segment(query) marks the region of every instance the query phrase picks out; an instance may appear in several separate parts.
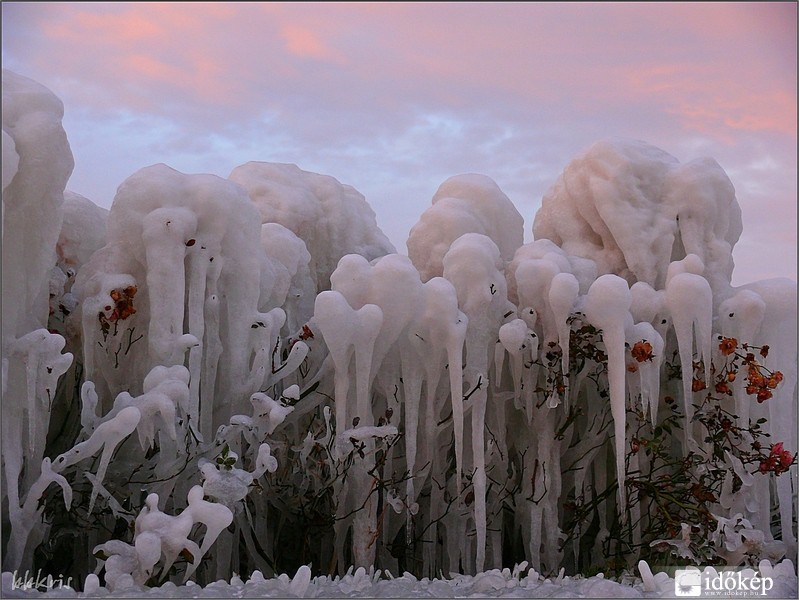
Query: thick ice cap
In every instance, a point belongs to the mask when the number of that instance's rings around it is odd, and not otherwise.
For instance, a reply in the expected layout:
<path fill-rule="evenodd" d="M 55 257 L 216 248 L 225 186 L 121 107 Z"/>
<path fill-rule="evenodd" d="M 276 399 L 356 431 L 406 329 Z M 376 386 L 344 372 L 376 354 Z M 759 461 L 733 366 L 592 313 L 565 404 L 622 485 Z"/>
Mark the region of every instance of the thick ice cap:
<path fill-rule="evenodd" d="M 228 178 L 244 187 L 259 210 L 263 223 L 280 223 L 304 241 L 311 256 L 311 271 L 315 275 L 318 290 L 329 289 L 330 276 L 342 256 L 352 253 L 359 254 L 370 260 L 396 251 L 377 224 L 375 214 L 362 194 L 351 186 L 343 184 L 332 177 L 305 171 L 293 164 L 249 162 L 235 168 Z"/>
<path fill-rule="evenodd" d="M 536 239 L 551 239 L 569 254 L 592 259 L 597 263 L 599 274 L 612 273 L 623 277 L 631 284 L 642 280 L 657 289 L 663 288 L 669 263 L 692 252 L 703 260 L 708 270 L 706 276 L 716 292 L 728 289 L 732 271 L 732 248 L 741 233 L 740 209 L 731 182 L 715 160 L 704 158 L 681 165 L 676 158 L 649 144 L 632 140 L 610 139 L 595 144 L 569 163 L 553 186 L 547 191 L 534 221 L 533 232 Z"/>
<path fill-rule="evenodd" d="M 410 232 L 407 244 L 408 254 L 424 281 L 443 274 L 443 258 L 454 241 L 466 233 L 478 233 L 489 237 L 498 247 L 503 260 L 507 262 L 513 258 L 514 252 L 523 244 L 523 218 L 510 200 L 490 177 L 477 174 L 464 174 L 448 178 L 439 188 L 432 199 L 432 206 L 425 211 Z"/>
<path fill-rule="evenodd" d="M 109 211 L 97 205 L 87 198 L 81 195 L 68 190 L 64 192 L 63 219 L 57 246 L 57 251 L 59 259 L 65 268 L 76 268 L 86 263 L 94 252 L 106 244 L 106 227 Z"/>

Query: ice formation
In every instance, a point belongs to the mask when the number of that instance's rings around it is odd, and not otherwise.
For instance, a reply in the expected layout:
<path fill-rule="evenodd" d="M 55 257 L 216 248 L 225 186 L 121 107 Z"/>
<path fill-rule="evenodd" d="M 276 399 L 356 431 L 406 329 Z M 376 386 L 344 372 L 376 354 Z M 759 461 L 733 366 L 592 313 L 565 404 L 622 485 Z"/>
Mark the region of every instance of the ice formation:
<path fill-rule="evenodd" d="M 658 289 L 663 288 L 669 263 L 695 253 L 706 265 L 714 292 L 722 295 L 729 286 L 733 267 L 731 250 L 742 232 L 741 214 L 732 184 L 717 162 L 706 157 L 683 164 L 662 150 L 645 143 L 614 138 L 596 143 L 571 162 L 543 198 L 541 209 L 536 214 L 533 229 L 536 239 L 545 238 L 553 241 L 569 254 L 594 260 L 598 266 L 599 274 L 614 273 L 627 279 L 630 284 L 643 281 Z"/>
<path fill-rule="evenodd" d="M 408 254 L 425 282 L 434 276 L 441 276 L 443 271 L 443 258 L 452 243 L 459 237 L 467 233 L 478 233 L 488 236 L 497 245 L 504 261 L 508 261 L 523 242 L 523 219 L 513 204 L 492 179 L 480 174 L 464 174 L 449 178 L 439 187 L 432 199 L 432 206 L 422 214 L 417 224 L 411 229 L 407 243 Z"/>
<path fill-rule="evenodd" d="M 3 71 L 3 568 L 69 572 L 83 581 L 84 590 L 120 594 L 155 585 L 230 580 L 229 588 L 301 595 L 325 588 L 351 595 L 380 587 L 379 568 L 413 578 L 451 574 L 449 581 L 427 581 L 441 593 L 499 594 L 502 589 L 549 593 L 575 572 L 611 563 L 640 570 L 644 594 L 662 592 L 673 582 L 647 568 L 659 551 L 673 552 L 684 565 L 716 557 L 733 566 L 796 557 L 796 282 L 779 278 L 732 288 L 732 249 L 742 229 L 733 186 L 716 161 L 702 158 L 685 164 L 644 142 L 600 141 L 572 161 L 545 196 L 534 223 L 535 240 L 523 245 L 522 217 L 492 179 L 475 173 L 446 179 L 409 235 L 409 257 L 394 252 L 362 195 L 349 186 L 291 165 L 252 162 L 236 168 L 228 178 L 183 174 L 161 163 L 140 170 L 122 182 L 109 213 L 64 188 L 73 164 L 57 98 L 33 81 Z M 631 593 L 594 577 L 570 588 L 575 594 Z M 245 585 L 236 573 L 254 574 Z"/>
<path fill-rule="evenodd" d="M 51 270 L 56 264 L 56 246 L 61 226 L 65 186 L 74 165 L 66 134 L 61 124 L 63 105 L 57 97 L 38 83 L 4 69 L 2 73 L 3 186 L 2 195 L 2 324 L 2 458 L 4 498 L 8 502 L 3 519 L 16 548 L 24 549 L 28 536 L 19 529 L 30 531 L 31 524 L 26 524 L 21 502 L 38 477 L 44 456 L 45 440 L 50 423 L 50 409 L 56 393 L 56 382 L 70 364 L 73 356 L 61 353 L 65 343 L 62 337 L 47 332 Z M 4 565 L 29 566 L 32 556 L 10 551 L 4 555 Z M 34 525 L 34 536 L 45 534 L 43 525 Z"/>
<path fill-rule="evenodd" d="M 360 193 L 351 186 L 342 184 L 332 177 L 308 172 L 292 164 L 249 162 L 235 168 L 228 178 L 245 188 L 260 212 L 263 223 L 277 223 L 284 226 L 304 241 L 311 256 L 311 270 L 318 292 L 329 288 L 330 276 L 342 256 L 354 253 L 371 260 L 396 251 L 377 225 L 374 212 Z"/>

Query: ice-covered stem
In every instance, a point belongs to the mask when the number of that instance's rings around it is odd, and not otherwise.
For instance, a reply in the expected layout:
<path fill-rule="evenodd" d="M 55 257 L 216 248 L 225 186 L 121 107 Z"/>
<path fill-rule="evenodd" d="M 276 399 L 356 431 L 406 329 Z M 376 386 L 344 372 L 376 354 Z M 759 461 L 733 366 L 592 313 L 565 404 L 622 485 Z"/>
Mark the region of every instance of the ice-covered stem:
<path fill-rule="evenodd" d="M 280 347 L 280 331 L 285 323 L 286 313 L 280 308 L 274 308 L 266 313 L 256 313 L 251 319 L 247 344 L 254 356 L 250 369 L 246 376 L 246 382 L 241 386 L 250 394 L 257 390 L 264 389 L 278 381 L 293 370 L 279 365 Z"/>
<path fill-rule="evenodd" d="M 3 494 L 7 498 L 8 514 L 13 529 L 19 520 L 28 518 L 20 514 L 20 492 L 31 488 L 35 483 L 37 475 L 36 464 L 42 460 L 51 411 L 59 377 L 64 374 L 72 363 L 72 353 L 61 354 L 65 344 L 64 338 L 45 329 L 36 329 L 15 340 L 6 340 L 3 379 L 5 389 L 3 394 L 2 443 L 3 474 L 5 486 Z M 14 534 L 15 543 L 22 543 L 18 554 L 4 560 L 5 567 L 16 568 L 22 566 L 22 562 L 12 564 L 10 560 L 23 561 L 24 545 L 34 524 L 24 533 Z"/>
<path fill-rule="evenodd" d="M 186 515 L 194 523 L 199 523 L 206 526 L 206 531 L 198 555 L 194 556 L 194 561 L 187 569 L 184 581 L 188 580 L 199 565 L 202 559 L 219 536 L 233 521 L 233 512 L 222 504 L 205 501 L 202 486 L 193 486 L 188 494 L 188 506 L 180 516 Z M 264 444 L 267 448 L 268 454 L 268 445 Z M 259 450 L 259 457 L 262 455 Z"/>
<path fill-rule="evenodd" d="M 90 381 L 85 381 L 81 387 L 81 425 L 83 432 L 90 436 L 94 430 L 99 420 L 96 411 L 98 400 L 98 396 L 96 392 L 94 383 Z"/>
<path fill-rule="evenodd" d="M 294 411 L 294 407 L 285 405 L 278 401 L 261 392 L 257 392 L 251 396 L 250 401 L 253 407 L 253 413 L 252 422 L 258 428 L 258 432 L 262 439 L 266 436 L 271 435 L 279 425 L 283 423 L 287 416 Z"/>
<path fill-rule="evenodd" d="M 277 459 L 271 454 L 271 449 L 268 443 L 264 442 L 259 447 L 256 459 L 255 468 L 252 473 L 253 479 L 258 479 L 266 473 L 274 473 L 278 467 Z"/>
<path fill-rule="evenodd" d="M 268 380 L 270 385 L 274 385 L 282 380 L 289 375 L 296 371 L 307 357 L 310 349 L 308 345 L 302 341 L 297 341 L 292 346 L 287 357 L 285 362 L 279 366 L 273 367 L 273 376 Z"/>
<path fill-rule="evenodd" d="M 162 572 L 167 573 L 179 554 L 185 549 L 189 551 L 194 558 L 194 565 L 200 555 L 200 549 L 194 541 L 188 539 L 194 524 L 191 513 L 185 510 L 180 515 L 172 516 L 161 511 L 158 506 L 159 500 L 158 494 L 150 493 L 145 500 L 145 504 L 135 521 L 135 529 L 134 546 L 139 539 L 159 540 L 160 543 L 147 544 L 147 551 L 139 558 L 147 564 L 153 566 L 158 563 L 163 554 L 164 562 Z"/>
<path fill-rule="evenodd" d="M 56 248 L 63 215 L 63 191 L 73 167 L 73 160 L 62 124 L 63 104 L 50 90 L 27 78 L 3 69 L 2 78 L 3 183 L 2 196 L 2 286 L 2 324 L 3 392 L 2 402 L 3 520 L 10 518 L 13 527 L 18 518 L 21 475 L 23 491 L 33 485 L 44 450 L 45 438 L 50 419 L 50 403 L 55 395 L 57 378 L 70 366 L 58 364 L 68 356 L 58 357 L 64 345 L 47 336 L 49 275 L 56 261 Z M 4 557 L 4 566 L 11 569 L 22 566 L 22 552 L 15 558 Z"/>
<path fill-rule="evenodd" d="M 53 471 L 58 474 L 68 467 L 97 454 L 102 449 L 101 459 L 96 474 L 98 484 L 102 483 L 114 452 L 119 444 L 123 442 L 136 428 L 141 418 L 140 410 L 133 406 L 127 406 L 112 418 L 100 424 L 86 441 L 80 443 L 56 458 L 53 464 Z M 92 491 L 89 508 L 90 513 L 99 490 L 95 484 Z"/>
<path fill-rule="evenodd" d="M 39 502 L 51 483 L 55 483 L 62 488 L 64 501 L 67 510 L 70 509 L 73 495 L 71 486 L 63 476 L 53 471 L 50 459 L 46 457 L 42 460 L 40 474 L 38 478 L 28 491 L 22 506 L 10 512 L 14 517 L 11 522 L 11 530 L 8 549 L 4 561 L 5 565 L 17 565 L 21 563 L 26 545 L 33 528 L 39 524 L 41 516 L 44 510 L 44 504 Z"/>
<path fill-rule="evenodd" d="M 67 342 L 61 335 L 49 333 L 46 329 L 37 329 L 16 340 L 13 345 L 12 356 L 20 357 L 25 367 L 26 380 L 27 436 L 26 456 L 31 460 L 38 460 L 37 453 L 44 452 L 44 442 L 49 422 L 49 415 L 55 395 L 58 378 L 66 372 L 72 363 L 73 357 L 71 353 L 60 354 Z"/>
<path fill-rule="evenodd" d="M 537 359 L 537 339 L 531 331 L 525 321 L 521 319 L 513 319 L 500 327 L 499 332 L 500 348 L 511 355 L 510 365 L 513 378 L 514 404 L 517 409 L 525 406 L 523 399 L 524 382 L 526 378 L 524 363 L 525 356 L 530 355 L 533 361 Z M 532 417 L 532 414 L 528 414 L 528 419 Z"/>
<path fill-rule="evenodd" d="M 585 314 L 589 322 L 602 331 L 602 335 L 608 358 L 608 374 L 611 411 L 614 422 L 616 469 L 619 494 L 619 512 L 623 521 L 626 513 L 625 466 L 626 444 L 626 398 L 625 383 L 626 371 L 625 348 L 625 329 L 632 324 L 632 318 L 629 311 L 632 300 L 627 281 L 615 275 L 607 274 L 598 278 L 590 287 L 585 301 Z"/>

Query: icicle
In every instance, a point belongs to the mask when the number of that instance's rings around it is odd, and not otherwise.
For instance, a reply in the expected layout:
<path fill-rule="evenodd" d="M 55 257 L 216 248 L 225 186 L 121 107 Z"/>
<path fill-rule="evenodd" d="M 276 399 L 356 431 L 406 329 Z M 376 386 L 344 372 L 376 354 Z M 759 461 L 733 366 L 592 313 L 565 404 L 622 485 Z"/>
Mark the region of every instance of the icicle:
<path fill-rule="evenodd" d="M 452 335 L 447 341 L 447 350 L 451 396 L 453 415 L 453 426 L 456 462 L 456 495 L 460 497 L 462 486 L 461 480 L 463 467 L 464 427 L 463 382 L 463 351 L 468 323 L 468 319 L 465 314 L 461 313 L 456 323 L 452 325 Z"/>
<path fill-rule="evenodd" d="M 562 352 L 562 367 L 565 381 L 568 385 L 570 366 L 570 354 L 569 350 L 570 330 L 569 318 L 579 295 L 579 283 L 575 276 L 570 273 L 562 272 L 553 277 L 548 294 L 550 308 L 553 314 L 558 337 L 558 342 Z M 564 407 L 568 412 L 568 404 Z"/>
<path fill-rule="evenodd" d="M 635 343 L 641 341 L 651 344 L 651 358 L 636 362 L 638 370 L 642 403 L 644 410 L 649 410 L 651 422 L 653 426 L 657 424 L 657 416 L 660 388 L 660 369 L 664 359 L 664 342 L 660 335 L 650 323 L 646 322 L 637 323 L 632 327 L 628 336 L 628 341 L 633 349 Z"/>
<path fill-rule="evenodd" d="M 356 319 L 355 346 L 356 390 L 356 404 L 357 414 L 364 420 L 363 425 L 371 425 L 374 421 L 369 395 L 370 383 L 374 376 L 371 370 L 373 363 L 373 353 L 384 322 L 384 314 L 380 307 L 373 304 L 368 304 L 355 311 Z"/>
<path fill-rule="evenodd" d="M 46 340 L 51 334 L 45 329 L 36 329 L 14 341 L 12 351 L 14 355 L 21 357 L 25 366 L 26 384 L 26 400 L 25 404 L 27 412 L 26 420 L 28 425 L 27 438 L 27 449 L 26 456 L 31 457 L 35 456 L 37 450 L 40 445 L 37 441 L 37 428 L 39 412 L 37 397 L 37 386 L 40 373 L 40 364 L 39 356 L 44 350 Z"/>
<path fill-rule="evenodd" d="M 151 360 L 154 364 L 170 365 L 179 363 L 173 343 L 183 332 L 185 290 L 185 259 L 188 249 L 185 242 L 195 236 L 197 229 L 197 216 L 190 209 L 181 207 L 161 207 L 147 214 L 142 220 L 142 239 L 145 245 L 147 265 L 147 288 L 151 310 L 148 333 Z"/>
<path fill-rule="evenodd" d="M 530 343 L 530 333 L 526 323 L 521 319 L 515 319 L 502 325 L 499 330 L 499 338 L 501 347 L 510 354 L 511 371 L 513 376 L 514 392 L 514 403 L 517 409 L 523 406 L 521 397 L 523 370 L 523 352 Z"/>
<path fill-rule="evenodd" d="M 406 466 L 408 477 L 406 484 L 406 490 L 407 504 L 410 505 L 415 499 L 414 477 L 416 473 L 420 403 L 420 399 L 423 381 L 423 369 L 412 345 L 403 344 L 400 349 L 402 369 L 402 375 L 404 398 L 404 412 L 406 455 Z M 412 543 L 413 535 L 412 526 L 413 522 L 412 516 L 408 510 L 406 517 L 406 540 L 408 544 Z M 407 340 L 412 344 L 411 339 Z"/>
<path fill-rule="evenodd" d="M 760 295 L 767 306 L 759 334 L 758 345 L 769 344 L 770 351 L 764 361 L 768 368 L 782 373 L 785 379 L 773 392 L 773 397 L 767 401 L 768 417 L 768 430 L 772 440 L 784 442 L 786 450 L 796 452 L 798 443 L 796 426 L 797 416 L 796 390 L 797 374 L 797 336 L 796 321 L 797 291 L 796 282 L 785 278 L 775 278 L 750 284 L 745 287 Z M 797 474 L 797 466 L 793 465 L 788 473 L 776 478 L 777 495 L 779 507 L 782 539 L 788 547 L 787 552 L 796 554 L 796 539 L 793 530 L 795 504 L 792 495 L 792 485 L 795 489 Z"/>
<path fill-rule="evenodd" d="M 349 312 L 353 312 L 346 300 L 339 292 L 331 291 L 323 291 L 316 297 L 314 314 L 318 327 L 324 338 L 335 366 L 334 376 L 336 432 L 344 431 L 347 427 L 347 415 L 349 383 L 349 366 L 354 349 L 351 342 L 355 324 Z"/>
<path fill-rule="evenodd" d="M 485 424 L 488 380 L 487 375 L 480 374 L 479 377 L 483 377 L 483 387 L 475 392 L 472 408 L 472 425 L 474 473 L 472 480 L 474 488 L 474 515 L 477 537 L 476 541 L 477 547 L 475 563 L 477 573 L 484 570 L 486 539 L 487 516 L 486 509 L 486 489 L 487 483 L 485 459 Z"/>
<path fill-rule="evenodd" d="M 719 307 L 718 314 L 719 325 L 723 336 L 737 339 L 738 343 L 755 343 L 759 339 L 758 334 L 766 312 L 766 304 L 760 295 L 753 291 L 744 289 L 722 302 Z M 743 376 L 731 383 L 735 400 L 735 408 L 739 426 L 748 427 L 750 397 L 745 393 L 746 381 Z"/>
<path fill-rule="evenodd" d="M 688 271 L 680 272 L 681 263 L 672 263 L 669 268 L 670 276 L 666 284 L 666 306 L 671 316 L 678 343 L 683 387 L 683 397 L 685 416 L 685 430 L 686 452 L 695 442 L 692 436 L 693 402 L 693 345 L 695 332 L 697 349 L 700 351 L 705 370 L 705 382 L 708 387 L 711 382 L 711 347 L 713 303 L 712 291 L 708 282 L 700 275 Z M 689 262 L 693 268 L 698 268 Z M 688 261 L 690 256 L 683 260 Z"/>
<path fill-rule="evenodd" d="M 200 244 L 194 244 L 188 252 L 187 284 L 188 282 L 187 303 L 188 331 L 200 341 L 204 339 L 206 327 L 205 321 L 204 306 L 207 290 L 209 268 L 212 264 L 211 260 L 217 252 L 209 251 L 207 242 Z M 203 358 L 203 350 L 200 343 L 190 349 L 188 362 L 190 374 L 190 406 L 187 416 L 189 421 L 198 423 L 200 418 L 200 395 L 201 373 Z"/>
<path fill-rule="evenodd" d="M 587 295 L 585 307 L 587 319 L 596 327 L 602 330 L 603 339 L 608 357 L 608 374 L 611 408 L 614 424 L 616 460 L 616 470 L 619 492 L 619 512 L 623 521 L 626 513 L 625 466 L 626 442 L 626 404 L 625 381 L 626 372 L 625 359 L 625 326 L 632 323 L 629 308 L 631 304 L 631 295 L 626 281 L 618 276 L 608 274 L 600 277 L 591 285 Z"/>

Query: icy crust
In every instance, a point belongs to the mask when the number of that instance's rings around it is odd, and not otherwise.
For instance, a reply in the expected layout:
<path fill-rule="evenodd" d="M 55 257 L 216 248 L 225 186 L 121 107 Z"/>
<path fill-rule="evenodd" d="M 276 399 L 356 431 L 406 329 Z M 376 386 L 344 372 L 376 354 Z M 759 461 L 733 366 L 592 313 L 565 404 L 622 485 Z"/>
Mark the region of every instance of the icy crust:
<path fill-rule="evenodd" d="M 617 581 L 605 578 L 602 574 L 590 577 L 566 576 L 562 571 L 557 577 L 545 578 L 523 563 L 512 570 L 508 568 L 488 570 L 473 576 L 453 574 L 448 578 L 418 578 L 407 572 L 398 577 L 379 570 L 352 567 L 342 576 L 312 576 L 309 566 L 300 567 L 293 578 L 285 574 L 267 579 L 258 570 L 245 579 L 235 575 L 230 581 L 219 580 L 203 587 L 189 582 L 184 585 L 169 583 L 153 588 L 140 586 L 130 581 L 128 586 L 112 592 L 99 584 L 95 575 L 88 575 L 82 593 L 65 585 L 59 588 L 59 580 L 55 580 L 55 589 L 45 592 L 12 588 L 13 573 L 2 573 L 2 593 L 7 598 L 247 598 L 621 598 L 676 598 L 675 580 L 665 572 L 652 573 L 648 565 L 642 561 L 640 577 L 629 575 Z M 760 562 L 759 569 L 744 573 L 749 577 L 759 575 L 772 578 L 773 586 L 767 593 L 758 593 L 756 597 L 775 598 L 795 598 L 797 594 L 797 579 L 792 561 L 787 560 L 773 566 L 767 561 Z M 719 572 L 708 566 L 703 574 L 711 579 Z"/>
<path fill-rule="evenodd" d="M 484 234 L 496 244 L 504 261 L 509 261 L 523 242 L 523 218 L 510 200 L 493 180 L 485 175 L 473 174 L 464 174 L 451 177 L 442 183 L 433 197 L 431 206 L 424 212 L 411 230 L 407 241 L 408 255 L 424 281 L 443 274 L 443 258 L 454 241 L 466 233 Z"/>
<path fill-rule="evenodd" d="M 706 265 L 713 292 L 723 292 L 729 285 L 733 269 L 732 250 L 742 231 L 741 213 L 732 183 L 715 160 L 703 157 L 682 165 L 672 155 L 643 142 L 612 139 L 596 143 L 570 162 L 544 197 L 533 224 L 534 238 L 551 240 L 569 254 L 595 260 L 600 274 L 611 273 L 624 277 L 631 284 L 641 280 L 658 289 L 664 286 L 668 264 L 689 254 L 696 254 Z"/>
<path fill-rule="evenodd" d="M 396 251 L 391 243 L 377 225 L 375 213 L 360 193 L 351 186 L 341 183 L 332 177 L 305 171 L 293 164 L 249 162 L 233 169 L 228 178 L 245 188 L 260 212 L 262 223 L 279 223 L 293 232 L 304 241 L 311 258 L 310 268 L 318 291 L 329 289 L 330 276 L 342 256 L 353 253 L 371 260 Z"/>

